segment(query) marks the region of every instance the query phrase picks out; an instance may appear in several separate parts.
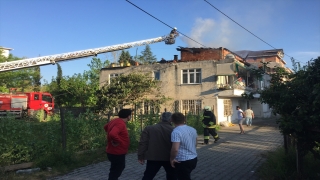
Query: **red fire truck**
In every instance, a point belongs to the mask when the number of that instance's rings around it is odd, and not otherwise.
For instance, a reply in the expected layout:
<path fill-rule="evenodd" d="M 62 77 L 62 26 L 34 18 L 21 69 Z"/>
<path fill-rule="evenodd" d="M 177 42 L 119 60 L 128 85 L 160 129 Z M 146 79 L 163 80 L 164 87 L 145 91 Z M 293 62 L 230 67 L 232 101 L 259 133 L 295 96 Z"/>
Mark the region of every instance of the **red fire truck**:
<path fill-rule="evenodd" d="M 52 114 L 54 107 L 54 103 L 53 98 L 51 94 L 46 92 L 34 92 L 22 93 L 16 92 L 18 93 L 0 93 L 0 116 L 5 116 L 8 114 L 14 115 L 16 118 L 20 118 L 24 115 L 31 115 L 36 111 L 42 110 L 45 112 L 45 116 L 51 114 Z"/>

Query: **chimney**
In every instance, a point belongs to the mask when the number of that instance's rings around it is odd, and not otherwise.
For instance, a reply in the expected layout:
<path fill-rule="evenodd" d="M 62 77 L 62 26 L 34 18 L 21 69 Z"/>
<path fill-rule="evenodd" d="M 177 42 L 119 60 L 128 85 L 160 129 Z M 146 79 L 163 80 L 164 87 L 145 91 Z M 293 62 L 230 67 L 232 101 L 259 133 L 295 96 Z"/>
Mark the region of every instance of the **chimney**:
<path fill-rule="evenodd" d="M 174 55 L 174 61 L 178 61 L 178 55 Z"/>

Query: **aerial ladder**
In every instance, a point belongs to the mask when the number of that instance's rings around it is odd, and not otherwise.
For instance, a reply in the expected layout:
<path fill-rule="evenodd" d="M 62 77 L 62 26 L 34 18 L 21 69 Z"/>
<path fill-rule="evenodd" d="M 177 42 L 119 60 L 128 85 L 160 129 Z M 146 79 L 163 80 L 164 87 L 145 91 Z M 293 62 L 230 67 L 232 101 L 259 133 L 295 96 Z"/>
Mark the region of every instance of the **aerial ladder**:
<path fill-rule="evenodd" d="M 14 61 L 0 63 L 0 72 L 10 71 L 24 68 L 54 64 L 60 62 L 87 57 L 93 56 L 97 56 L 99 54 L 104 53 L 121 50 L 139 46 L 142 46 L 165 41 L 165 44 L 170 45 L 175 43 L 175 39 L 178 35 L 178 33 L 174 34 L 171 34 L 155 38 L 149 39 L 133 42 L 115 45 L 97 48 L 78 51 L 71 52 L 60 54 L 31 58 Z"/>

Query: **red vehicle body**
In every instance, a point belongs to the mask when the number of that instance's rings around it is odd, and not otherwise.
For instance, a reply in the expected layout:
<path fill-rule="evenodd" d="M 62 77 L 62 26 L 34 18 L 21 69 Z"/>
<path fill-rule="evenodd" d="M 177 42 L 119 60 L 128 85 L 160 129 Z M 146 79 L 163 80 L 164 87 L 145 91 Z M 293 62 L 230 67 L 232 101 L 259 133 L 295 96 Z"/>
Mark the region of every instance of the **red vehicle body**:
<path fill-rule="evenodd" d="M 26 93 L 0 93 L 0 116 L 5 116 L 9 113 L 14 115 L 17 117 L 21 117 L 25 114 L 31 115 L 32 114 L 36 111 L 42 110 L 45 111 L 45 115 L 47 115 L 52 114 L 54 107 L 54 103 L 52 95 L 50 93 L 42 92 L 30 92 Z"/>

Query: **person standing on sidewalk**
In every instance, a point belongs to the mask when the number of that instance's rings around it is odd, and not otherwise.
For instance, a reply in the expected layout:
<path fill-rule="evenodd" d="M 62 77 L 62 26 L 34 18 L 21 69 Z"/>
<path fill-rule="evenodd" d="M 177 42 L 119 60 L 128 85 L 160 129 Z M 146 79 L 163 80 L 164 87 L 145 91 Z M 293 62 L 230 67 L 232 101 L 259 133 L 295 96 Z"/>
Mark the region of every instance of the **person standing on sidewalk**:
<path fill-rule="evenodd" d="M 244 118 L 245 117 L 243 112 L 241 108 L 238 106 L 236 106 L 237 114 L 237 118 L 240 129 L 240 134 L 244 134 L 245 132 L 242 125 Z"/>
<path fill-rule="evenodd" d="M 107 136 L 107 146 L 106 148 L 107 156 L 111 164 L 109 175 L 109 180 L 118 180 L 118 179 L 122 173 L 122 172 L 125 168 L 125 155 L 127 154 L 129 146 L 129 137 L 126 125 L 126 122 L 130 120 L 132 111 L 129 109 L 121 109 L 118 114 L 118 118 L 112 120 L 104 126 Z"/>
<path fill-rule="evenodd" d="M 244 113 L 245 115 L 246 124 L 247 126 L 251 126 L 252 124 L 252 120 L 254 117 L 254 111 L 253 113 L 252 108 L 248 107 L 247 111 L 246 109 Z"/>
<path fill-rule="evenodd" d="M 174 170 L 170 163 L 170 151 L 172 146 L 171 139 L 171 134 L 174 128 L 170 123 L 172 113 L 168 112 L 164 112 L 161 116 L 161 122 L 155 125 L 147 126 L 143 131 L 141 135 L 138 150 L 138 160 L 141 165 L 144 165 L 146 159 L 147 161 L 146 169 L 142 180 L 151 180 L 154 178 L 161 167 L 165 168 L 166 174 L 166 180 L 176 180 L 176 178 Z"/>
<path fill-rule="evenodd" d="M 204 119 L 202 121 L 204 129 L 204 144 L 208 144 L 209 143 L 210 135 L 211 134 L 215 140 L 214 143 L 215 143 L 220 139 L 217 133 L 216 132 L 216 118 L 212 111 L 210 106 L 205 106 L 203 115 Z"/>
<path fill-rule="evenodd" d="M 197 133 L 196 129 L 185 124 L 185 116 L 181 113 L 177 112 L 171 116 L 171 120 L 175 126 L 174 130 L 171 134 L 171 138 L 172 146 L 170 158 L 171 166 L 175 168 L 175 170 L 178 180 L 191 180 L 191 172 L 196 168 L 197 162 L 197 154 L 196 150 L 197 142 Z"/>

